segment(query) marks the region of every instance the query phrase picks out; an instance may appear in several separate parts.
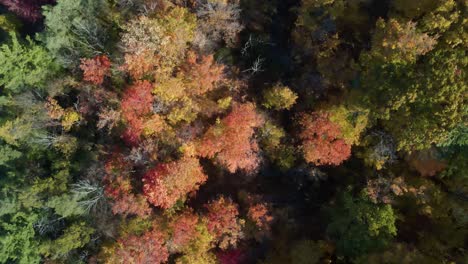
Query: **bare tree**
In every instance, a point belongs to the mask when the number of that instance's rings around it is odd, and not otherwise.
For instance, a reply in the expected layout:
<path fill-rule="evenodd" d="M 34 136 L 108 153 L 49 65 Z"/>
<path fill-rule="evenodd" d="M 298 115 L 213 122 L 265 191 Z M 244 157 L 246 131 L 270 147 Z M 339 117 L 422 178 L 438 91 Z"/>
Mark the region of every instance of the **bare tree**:
<path fill-rule="evenodd" d="M 195 42 L 199 49 L 206 52 L 210 52 L 217 47 L 224 41 L 230 47 L 236 46 L 237 42 L 237 36 L 244 26 L 240 22 L 240 14 L 241 10 L 239 7 L 238 3 L 231 3 L 218 1 L 218 2 L 204 0 L 199 2 L 196 13 L 199 20 Z"/>
<path fill-rule="evenodd" d="M 257 57 L 257 58 L 253 63 L 251 67 L 243 71 L 244 72 L 249 72 L 253 75 L 254 75 L 259 72 L 261 72 L 263 71 L 262 67 L 263 65 L 264 59 L 260 57 Z"/>
<path fill-rule="evenodd" d="M 78 204 L 84 208 L 85 212 L 89 213 L 91 210 L 95 210 L 99 209 L 101 203 L 105 198 L 104 191 L 103 187 L 96 184 L 92 184 L 89 180 L 81 180 L 71 186 L 72 188 L 72 193 L 76 196 L 78 200 Z"/>

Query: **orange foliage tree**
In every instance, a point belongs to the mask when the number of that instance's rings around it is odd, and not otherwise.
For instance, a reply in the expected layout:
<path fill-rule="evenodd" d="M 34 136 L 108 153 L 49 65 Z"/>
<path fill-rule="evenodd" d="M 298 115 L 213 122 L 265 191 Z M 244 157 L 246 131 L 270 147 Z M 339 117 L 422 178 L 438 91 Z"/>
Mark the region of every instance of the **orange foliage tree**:
<path fill-rule="evenodd" d="M 342 136 L 339 126 L 331 121 L 326 113 L 315 112 L 311 114 L 303 114 L 300 119 L 300 124 L 303 128 L 300 136 L 304 153 L 304 157 L 306 161 L 319 165 L 338 165 L 351 156 L 351 146 L 349 145 L 341 138 Z"/>
<path fill-rule="evenodd" d="M 270 228 L 271 222 L 273 221 L 273 217 L 272 217 L 266 204 L 264 203 L 257 203 L 257 204 L 250 206 L 248 210 L 248 216 L 251 221 L 255 223 L 256 227 L 260 230 L 264 231 L 268 231 Z"/>
<path fill-rule="evenodd" d="M 208 231 L 214 235 L 221 249 L 226 249 L 230 246 L 236 246 L 239 240 L 243 237 L 242 228 L 242 222 L 239 218 L 239 213 L 238 206 L 231 199 L 227 199 L 223 197 L 217 199 L 212 201 L 205 205 L 208 211 L 207 215 L 206 215 Z"/>
<path fill-rule="evenodd" d="M 177 201 L 186 199 L 187 194 L 198 190 L 199 186 L 203 184 L 207 179 L 197 158 L 189 157 L 185 157 L 180 160 L 168 163 L 160 164 L 146 173 L 143 178 L 143 190 L 146 197 L 150 203 L 156 206 L 159 206 L 165 209 L 170 208 L 175 205 Z"/>
<path fill-rule="evenodd" d="M 104 56 L 97 56 L 91 59 L 81 59 L 81 63 L 80 67 L 83 72 L 83 79 L 92 83 L 98 85 L 102 84 L 105 76 L 109 75 L 110 71 L 111 63 L 107 56 L 103 55 Z"/>
<path fill-rule="evenodd" d="M 203 137 L 198 146 L 198 152 L 200 156 L 210 158 L 216 157 L 217 161 L 228 169 L 232 173 L 240 169 L 250 172 L 254 171 L 259 165 L 258 148 L 257 142 L 253 139 L 254 129 L 262 124 L 263 120 L 260 115 L 256 112 L 254 103 L 245 103 L 243 104 L 235 105 L 230 113 L 217 124 L 209 129 Z"/>
<path fill-rule="evenodd" d="M 152 87 L 151 83 L 147 81 L 139 81 L 125 91 L 121 102 L 122 114 L 124 118 L 127 123 L 127 129 L 123 136 L 126 142 L 131 144 L 135 144 L 139 142 L 140 138 L 144 128 L 144 121 L 143 117 L 150 114 L 152 111 L 152 107 L 153 97 L 151 93 Z"/>
<path fill-rule="evenodd" d="M 181 66 L 181 70 L 179 74 L 183 76 L 186 87 L 186 91 L 192 95 L 201 95 L 206 93 L 216 88 L 218 83 L 222 81 L 224 78 L 223 74 L 224 66 L 216 63 L 214 59 L 213 55 L 202 56 L 198 57 L 196 53 L 192 51 L 187 52 L 186 62 Z"/>
<path fill-rule="evenodd" d="M 159 230 L 153 230 L 147 232 L 140 236 L 132 235 L 118 240 L 118 246 L 113 257 L 106 262 L 110 263 L 151 263 L 153 264 L 166 263 L 169 257 L 169 253 L 165 243 L 165 236 Z"/>

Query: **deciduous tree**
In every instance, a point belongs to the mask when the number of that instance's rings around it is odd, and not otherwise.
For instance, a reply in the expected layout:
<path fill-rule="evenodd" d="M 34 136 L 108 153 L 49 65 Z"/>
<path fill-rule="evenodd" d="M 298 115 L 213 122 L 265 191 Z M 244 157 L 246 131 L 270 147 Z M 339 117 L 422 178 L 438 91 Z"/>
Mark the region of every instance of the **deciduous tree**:
<path fill-rule="evenodd" d="M 426 54 L 433 49 L 437 42 L 436 38 L 425 33 L 419 32 L 414 22 L 409 21 L 405 23 L 398 22 L 397 20 L 393 19 L 386 21 L 379 19 L 376 26 L 377 28 L 372 41 L 372 48 L 373 60 L 381 60 L 390 63 L 395 63 L 414 62 L 418 56 Z"/>
<path fill-rule="evenodd" d="M 111 63 L 108 57 L 104 55 L 100 56 L 97 56 L 91 59 L 81 59 L 81 63 L 80 67 L 83 72 L 83 79 L 92 83 L 99 85 L 103 83 L 105 76 L 109 75 L 110 71 Z"/>
<path fill-rule="evenodd" d="M 300 118 L 299 124 L 303 127 L 300 136 L 304 153 L 304 157 L 306 161 L 319 165 L 338 165 L 351 156 L 351 146 L 346 143 L 342 136 L 340 128 L 337 124 L 331 122 L 327 113 L 315 112 L 311 114 L 303 114 Z"/>
<path fill-rule="evenodd" d="M 395 225 L 396 218 L 391 205 L 377 205 L 371 202 L 364 192 L 358 197 L 354 197 L 347 191 L 337 207 L 331 211 L 331 221 L 327 228 L 327 232 L 336 242 L 337 254 L 354 258 L 381 248 L 387 244 L 391 238 L 395 236 L 397 232 Z"/>
<path fill-rule="evenodd" d="M 175 251 L 179 251 L 183 249 L 188 245 L 191 240 L 196 239 L 198 235 L 196 226 L 198 225 L 199 220 L 199 216 L 189 210 L 183 212 L 172 220 L 169 226 L 172 231 L 171 236 L 171 246 Z"/>
<path fill-rule="evenodd" d="M 80 63 L 80 58 L 91 57 L 102 54 L 106 50 L 110 34 L 106 30 L 109 25 L 108 16 L 110 14 L 108 2 L 103 0 L 83 0 L 79 1 L 71 0 L 59 0 L 55 6 L 44 6 L 45 26 L 45 30 L 39 37 L 45 44 L 47 48 L 56 59 L 65 67 L 73 67 Z"/>
<path fill-rule="evenodd" d="M 263 104 L 266 108 L 270 109 L 271 108 L 275 110 L 282 110 L 284 109 L 289 110 L 295 103 L 298 97 L 289 87 L 278 84 L 272 88 L 265 91 L 263 95 L 264 99 L 264 103 Z"/>
<path fill-rule="evenodd" d="M 124 158 L 122 154 L 114 152 L 105 165 L 105 170 L 106 174 L 103 179 L 104 183 L 106 196 L 113 199 L 112 210 L 113 214 L 124 214 L 122 215 L 134 214 L 144 218 L 148 216 L 151 212 L 151 209 L 144 196 L 140 194 L 134 194 L 132 184 L 130 178 L 130 165 Z"/>
<path fill-rule="evenodd" d="M 224 66 L 215 62 L 213 54 L 207 55 L 198 56 L 194 51 L 189 51 L 186 56 L 187 56 L 184 64 L 182 64 L 180 73 L 183 77 L 187 92 L 190 95 L 202 95 L 217 88 L 219 83 L 224 80 L 223 69 L 224 71 Z"/>
<path fill-rule="evenodd" d="M 240 20 L 240 11 L 238 1 L 217 1 L 205 0 L 200 2 L 200 4 L 196 13 L 199 20 L 198 29 L 195 36 L 195 40 L 201 50 L 210 52 L 219 46 L 220 42 L 224 41 L 228 46 L 232 47 L 236 45 L 239 32 L 242 31 L 243 27 Z"/>
<path fill-rule="evenodd" d="M 273 221 L 273 217 L 271 216 L 270 211 L 265 203 L 258 203 L 249 207 L 248 212 L 248 216 L 250 220 L 254 222 L 258 229 L 265 231 L 269 231 L 271 223 Z"/>
<path fill-rule="evenodd" d="M 150 18 L 145 16 L 141 16 L 131 21 L 125 27 L 125 32 L 122 37 L 122 42 L 126 53 L 125 58 L 125 66 L 133 78 L 139 79 L 148 74 L 154 76 L 157 74 L 167 75 L 171 73 L 174 67 L 178 65 L 183 58 L 187 45 L 192 39 L 196 21 L 195 17 L 184 8 L 176 6 L 164 14 L 160 14 L 155 18 Z"/>
<path fill-rule="evenodd" d="M 152 263 L 157 264 L 166 263 L 169 257 L 169 253 L 165 243 L 166 237 L 160 230 L 155 229 L 144 233 L 142 236 L 131 235 L 127 237 L 121 238 L 117 241 L 117 247 L 114 254 L 110 258 L 106 259 L 105 263 Z"/>
<path fill-rule="evenodd" d="M 184 157 L 182 159 L 168 163 L 163 163 L 159 164 L 154 168 L 149 170 L 143 177 L 143 191 L 149 202 L 156 206 L 166 209 L 173 207 L 178 201 L 184 201 L 189 193 L 197 191 L 200 185 L 201 185 L 207 180 L 207 176 L 204 173 L 202 168 L 199 163 L 198 159 L 193 157 Z"/>
<path fill-rule="evenodd" d="M 55 3 L 55 0 L 0 0 L 0 3 L 6 6 L 8 10 L 14 13 L 23 19 L 30 22 L 34 22 L 41 18 L 42 18 L 41 10 L 41 6 L 44 5 L 51 4 Z"/>
<path fill-rule="evenodd" d="M 231 112 L 218 123 L 209 129 L 205 134 L 199 144 L 198 151 L 200 156 L 205 157 L 212 158 L 216 157 L 217 161 L 224 166 L 231 172 L 235 172 L 239 169 L 251 172 L 255 170 L 259 164 L 258 149 L 258 144 L 253 138 L 255 128 L 260 126 L 263 122 L 261 116 L 256 112 L 255 105 L 251 103 L 246 103 L 234 106 Z"/>
<path fill-rule="evenodd" d="M 124 133 L 123 137 L 128 143 L 133 144 L 139 142 L 141 134 L 143 133 L 144 125 L 144 117 L 150 114 L 152 110 L 152 106 L 153 98 L 151 93 L 152 87 L 151 83 L 147 81 L 138 81 L 132 86 L 125 90 L 121 103 L 122 115 L 127 123 L 127 129 Z"/>
<path fill-rule="evenodd" d="M 238 242 L 243 236 L 242 230 L 243 221 L 239 219 L 239 215 L 238 206 L 229 198 L 220 197 L 217 199 L 212 201 L 205 205 L 208 212 L 206 216 L 208 231 L 214 235 L 218 244 L 221 249 L 226 249 L 230 246 L 236 246 Z"/>

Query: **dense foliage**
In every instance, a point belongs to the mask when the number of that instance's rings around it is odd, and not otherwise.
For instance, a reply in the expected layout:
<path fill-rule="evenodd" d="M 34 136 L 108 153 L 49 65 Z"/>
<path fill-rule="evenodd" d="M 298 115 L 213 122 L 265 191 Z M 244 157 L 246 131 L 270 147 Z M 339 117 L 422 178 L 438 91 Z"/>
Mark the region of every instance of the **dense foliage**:
<path fill-rule="evenodd" d="M 467 26 L 468 6 L 466 0 L 270 0 L 0 0 L 0 263 L 123 263 L 230 264 L 259 263 L 271 264 L 350 263 L 468 263 L 468 187 Z"/>

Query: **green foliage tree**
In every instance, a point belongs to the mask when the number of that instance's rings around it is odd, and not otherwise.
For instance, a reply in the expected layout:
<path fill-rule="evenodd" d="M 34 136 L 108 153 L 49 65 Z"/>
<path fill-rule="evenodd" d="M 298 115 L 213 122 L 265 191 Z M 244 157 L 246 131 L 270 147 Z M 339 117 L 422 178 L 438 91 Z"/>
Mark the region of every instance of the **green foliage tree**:
<path fill-rule="evenodd" d="M 79 248 L 87 244 L 91 238 L 91 234 L 95 231 L 83 222 L 79 222 L 71 225 L 65 229 L 60 237 L 55 240 L 51 241 L 47 241 L 42 244 L 40 250 L 43 255 L 52 259 L 57 259 L 66 256 L 71 250 Z"/>
<path fill-rule="evenodd" d="M 45 6 L 43 13 L 45 20 L 45 31 L 38 37 L 44 42 L 46 47 L 57 60 L 64 66 L 75 66 L 80 63 L 79 59 L 85 57 L 91 57 L 103 53 L 106 49 L 107 41 L 112 33 L 106 30 L 110 23 L 106 16 L 109 12 L 108 1 L 100 0 L 58 0 L 56 5 L 52 6 Z"/>
<path fill-rule="evenodd" d="M 36 88 L 43 89 L 50 77 L 51 77 L 60 69 L 49 54 L 46 49 L 32 41 L 28 36 L 26 40 L 25 44 L 20 43 L 15 33 L 11 33 L 11 45 L 3 44 L 0 48 L 0 58 L 2 62 L 0 66 L 0 85 L 4 86 L 7 92 L 12 93 L 18 93 L 27 89 L 28 88 Z"/>
<path fill-rule="evenodd" d="M 337 253 L 338 255 L 347 257 L 354 258 L 381 248 L 387 245 L 390 240 L 396 235 L 397 231 L 395 224 L 396 218 L 391 205 L 379 205 L 372 203 L 364 192 L 357 197 L 353 197 L 349 191 L 344 193 L 340 201 L 339 205 L 331 209 L 331 221 L 327 228 L 327 233 L 335 240 Z"/>
<path fill-rule="evenodd" d="M 35 239 L 34 222 L 38 220 L 38 214 L 30 214 L 23 212 L 19 212 L 13 213 L 16 209 L 9 206 L 17 207 L 15 205 L 9 204 L 6 200 L 2 200 L 2 208 L 0 216 L 0 262 L 4 263 L 17 262 L 22 264 L 31 263 L 40 263 L 39 242 Z M 9 208 L 11 211 L 7 212 Z"/>
<path fill-rule="evenodd" d="M 21 157 L 22 155 L 22 153 L 16 150 L 8 145 L 0 145 L 0 166 L 8 166 L 8 162 L 9 163 Z"/>
<path fill-rule="evenodd" d="M 8 33 L 17 32 L 20 30 L 22 25 L 20 21 L 14 16 L 10 14 L 4 14 L 0 15 L 0 29 Z"/>
<path fill-rule="evenodd" d="M 297 99 L 297 96 L 289 87 L 280 85 L 278 84 L 272 88 L 265 91 L 264 94 L 264 101 L 263 105 L 268 109 L 281 110 L 285 109 L 288 110 L 294 105 Z"/>
<path fill-rule="evenodd" d="M 264 125 L 260 129 L 261 134 L 260 141 L 262 148 L 270 159 L 276 165 L 282 170 L 287 170 L 293 167 L 295 160 L 296 160 L 294 147 L 291 146 L 284 142 L 287 138 L 284 129 L 276 125 L 270 121 L 266 121 Z"/>
<path fill-rule="evenodd" d="M 291 256 L 291 263 L 300 264 L 315 264 L 320 263 L 320 260 L 324 253 L 325 244 L 321 241 L 318 242 L 310 240 L 302 240 L 297 242 L 292 246 L 290 254 Z"/>
<path fill-rule="evenodd" d="M 418 29 L 412 24 L 402 28 L 399 23 L 391 20 L 386 25 L 382 20 L 378 20 L 378 29 L 374 36 L 371 51 L 363 53 L 361 57 L 362 74 L 361 78 L 362 86 L 362 92 L 365 92 L 363 104 L 371 110 L 373 120 L 380 120 L 396 140 L 399 150 L 410 151 L 427 148 L 432 144 L 442 143 L 449 133 L 462 119 L 464 115 L 463 108 L 465 101 L 466 85 L 464 80 L 468 62 L 464 50 L 459 48 L 451 49 L 440 48 L 427 53 L 430 49 L 430 37 L 424 33 L 418 33 Z M 424 57 L 419 57 L 421 63 L 416 63 L 416 58 L 426 53 Z"/>

